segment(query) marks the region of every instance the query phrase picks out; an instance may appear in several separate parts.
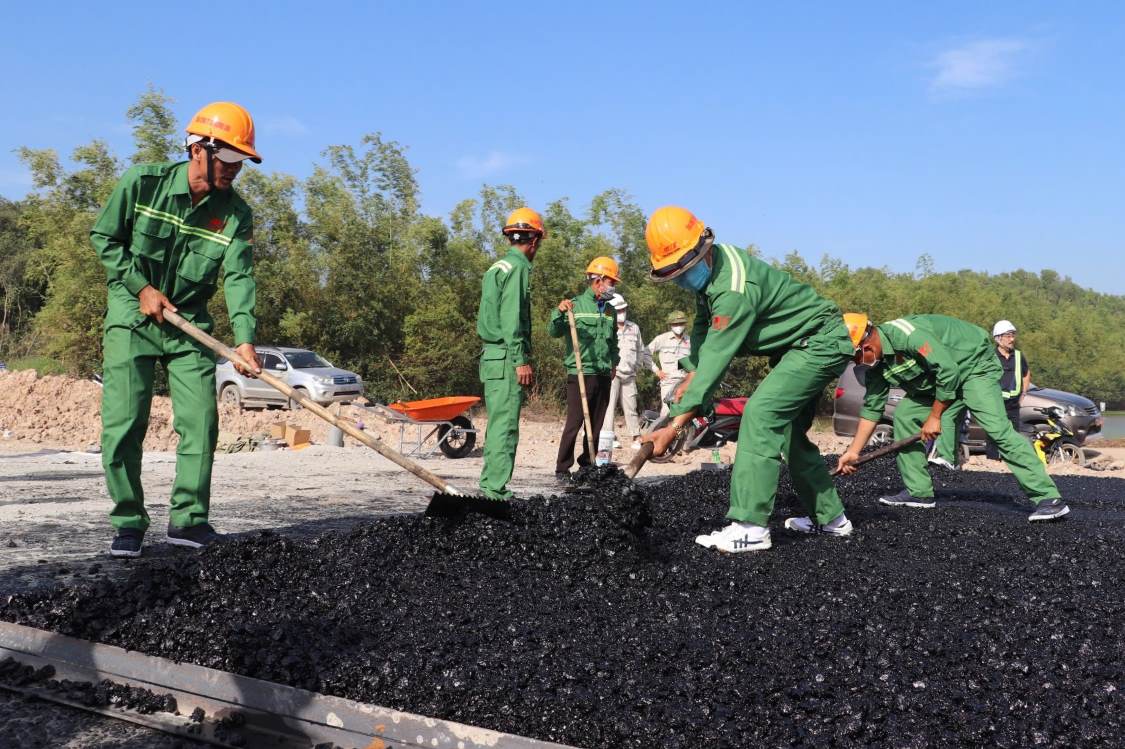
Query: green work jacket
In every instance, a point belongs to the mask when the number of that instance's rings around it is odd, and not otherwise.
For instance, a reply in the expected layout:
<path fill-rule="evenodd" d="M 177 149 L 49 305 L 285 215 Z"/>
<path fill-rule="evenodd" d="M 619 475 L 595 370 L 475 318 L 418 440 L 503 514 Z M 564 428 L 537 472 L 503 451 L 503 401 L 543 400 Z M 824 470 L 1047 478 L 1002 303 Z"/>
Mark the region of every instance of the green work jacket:
<path fill-rule="evenodd" d="M 512 248 L 504 257 L 493 263 L 483 277 L 480 303 L 478 308 L 477 331 L 484 344 L 484 357 L 507 358 L 513 367 L 528 364 L 531 352 L 530 277 L 531 263 L 522 251 Z"/>
<path fill-rule="evenodd" d="M 956 398 L 966 377 L 993 364 L 999 369 L 988 332 L 977 326 L 945 315 L 909 315 L 877 326 L 883 349 L 883 356 L 867 372 L 864 404 L 859 416 L 864 419 L 878 421 L 883 415 L 890 387 L 899 386 L 910 396 L 930 397 L 935 400 L 950 401 Z"/>
<path fill-rule="evenodd" d="M 812 287 L 794 280 L 790 275 L 732 245 L 717 244 L 712 247 L 712 274 L 707 286 L 696 295 L 696 310 L 691 337 L 691 354 L 680 361 L 680 368 L 695 374 L 679 403 L 670 408 L 671 415 L 675 416 L 700 407 L 708 401 L 736 356 L 764 355 L 778 357 L 833 321 L 840 321 L 842 313 L 834 303 L 820 296 Z"/>
<path fill-rule="evenodd" d="M 107 274 L 108 302 L 105 326 L 137 327 L 150 319 L 139 312 L 138 295 L 147 284 L 163 292 L 184 317 L 206 331 L 213 327 L 206 305 L 216 290 L 220 272 L 236 345 L 254 342 L 256 323 L 254 315 L 256 288 L 253 276 L 252 240 L 253 232 L 251 208 L 232 190 L 212 191 L 192 207 L 187 174 L 189 162 L 136 165 L 125 172 L 93 225 L 90 239 Z"/>
<path fill-rule="evenodd" d="M 587 287 L 585 291 L 572 299 L 575 320 L 584 374 L 608 375 L 615 367 L 619 355 L 617 337 L 616 310 L 606 302 L 599 304 L 591 288 Z M 555 307 L 548 324 L 548 334 L 552 337 L 564 339 L 566 354 L 564 361 L 568 374 L 578 375 L 567 315 Z"/>

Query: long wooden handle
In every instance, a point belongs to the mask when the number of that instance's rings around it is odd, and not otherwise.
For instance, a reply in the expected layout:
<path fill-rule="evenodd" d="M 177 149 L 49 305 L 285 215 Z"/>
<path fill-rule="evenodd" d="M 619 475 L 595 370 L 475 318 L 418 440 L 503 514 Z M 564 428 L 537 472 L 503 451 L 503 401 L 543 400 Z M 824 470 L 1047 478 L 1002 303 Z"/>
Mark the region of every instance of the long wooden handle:
<path fill-rule="evenodd" d="M 865 454 L 861 456 L 850 465 L 858 467 L 863 464 L 881 457 L 898 452 L 898 451 L 921 440 L 921 434 L 917 434 L 907 438 L 893 442 L 886 446 Z M 831 476 L 839 475 L 839 468 L 830 471 Z"/>
<path fill-rule="evenodd" d="M 593 434 L 592 427 L 592 421 L 590 416 L 586 393 L 583 367 L 581 359 L 580 348 L 575 319 L 572 309 L 568 309 L 567 313 L 575 359 L 576 368 L 578 372 L 578 381 L 585 426 L 586 436 L 592 452 L 596 452 L 598 436 Z"/>
<path fill-rule="evenodd" d="M 624 470 L 623 472 L 627 478 L 633 479 L 648 460 L 652 457 L 654 450 L 654 443 L 650 442 L 644 442 L 637 453 Z"/>
<path fill-rule="evenodd" d="M 349 421 L 338 418 L 325 408 L 293 388 L 277 377 L 264 370 L 257 375 L 261 380 L 329 423 L 382 455 L 440 491 L 455 496 L 470 496 L 421 466 L 383 444 L 380 440 L 357 428 Z M 189 336 L 216 353 L 252 371 L 252 367 L 239 353 L 198 328 L 176 313 L 166 309 L 163 316 L 169 322 Z"/>

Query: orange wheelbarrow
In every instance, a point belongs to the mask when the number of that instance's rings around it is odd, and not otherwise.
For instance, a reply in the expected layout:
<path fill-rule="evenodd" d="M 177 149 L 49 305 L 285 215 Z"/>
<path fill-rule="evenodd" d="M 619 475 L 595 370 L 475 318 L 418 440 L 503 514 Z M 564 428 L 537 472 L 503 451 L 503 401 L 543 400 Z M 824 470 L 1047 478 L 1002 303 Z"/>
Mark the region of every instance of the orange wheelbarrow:
<path fill-rule="evenodd" d="M 465 413 L 482 399 L 474 396 L 453 396 L 439 398 L 393 403 L 388 406 L 376 403 L 369 406 L 389 422 L 400 427 L 399 453 L 424 458 L 431 457 L 438 449 L 449 458 L 463 458 L 471 452 L 475 444 L 478 431 Z"/>

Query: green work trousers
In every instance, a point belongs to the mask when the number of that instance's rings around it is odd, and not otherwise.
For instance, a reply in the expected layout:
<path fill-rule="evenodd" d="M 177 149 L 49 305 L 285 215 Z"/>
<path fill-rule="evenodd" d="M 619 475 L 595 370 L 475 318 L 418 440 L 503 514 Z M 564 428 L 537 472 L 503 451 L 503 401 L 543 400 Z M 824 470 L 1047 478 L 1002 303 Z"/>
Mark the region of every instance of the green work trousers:
<path fill-rule="evenodd" d="M 1007 416 L 996 375 L 985 365 L 981 371 L 970 374 L 963 383 L 958 397 L 949 407 L 969 408 L 985 433 L 998 447 L 1001 457 L 1009 467 L 1026 495 L 1035 503 L 1059 497 L 1059 492 L 1028 440 L 1018 433 Z M 924 446 L 920 442 L 899 452 L 896 459 L 904 484 L 911 495 L 918 498 L 931 498 L 935 495 L 932 480 L 927 468 L 927 458 Z M 894 436 L 896 440 L 917 434 L 931 411 L 933 402 L 933 394 L 921 393 L 917 395 L 904 397 L 897 406 L 894 415 Z M 949 428 L 943 419 L 942 430 Z"/>
<path fill-rule="evenodd" d="M 819 451 L 806 435 L 815 415 L 817 401 L 826 386 L 841 375 L 852 355 L 853 349 L 844 326 L 840 323 L 805 340 L 804 345 L 788 350 L 759 385 L 746 405 L 741 421 L 738 445 L 732 473 L 729 519 L 766 526 L 773 510 L 782 458 L 788 465 L 792 483 L 803 506 L 817 524 L 828 524 L 845 510 Z"/>
<path fill-rule="evenodd" d="M 160 327 L 150 319 L 133 328 L 125 326 L 108 326 L 103 337 L 102 459 L 109 494 L 114 504 L 109 516 L 114 529 L 147 530 L 149 523 L 141 480 L 142 446 L 148 425 L 156 361 L 165 366 L 173 408 L 173 426 L 179 438 L 175 478 L 172 488 L 169 517 L 170 526 L 185 528 L 208 522 L 213 456 L 219 430 L 215 390 L 215 360 L 209 351 L 184 336 L 169 324 Z"/>
<path fill-rule="evenodd" d="M 966 409 L 966 405 L 962 399 L 957 399 L 951 403 L 943 413 L 941 419 L 941 433 L 935 442 L 933 454 L 946 460 L 955 465 L 959 462 L 958 440 Z"/>
<path fill-rule="evenodd" d="M 526 396 L 524 388 L 519 385 L 514 367 L 503 347 L 485 347 L 480 364 L 480 374 L 488 417 L 483 454 L 483 464 L 479 484 L 482 494 L 491 499 L 506 500 L 513 496 L 507 485 L 511 478 L 519 439 L 519 415 Z"/>

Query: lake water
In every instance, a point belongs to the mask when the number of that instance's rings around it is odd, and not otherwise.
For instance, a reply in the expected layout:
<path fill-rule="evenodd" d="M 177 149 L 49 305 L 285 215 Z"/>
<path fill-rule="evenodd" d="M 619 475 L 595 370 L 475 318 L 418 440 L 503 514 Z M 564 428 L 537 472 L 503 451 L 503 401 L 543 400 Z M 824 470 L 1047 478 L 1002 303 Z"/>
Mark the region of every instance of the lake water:
<path fill-rule="evenodd" d="M 1118 438 L 1125 438 L 1125 414 L 1116 413 L 1114 414 L 1108 414 L 1104 416 L 1104 423 L 1101 434 L 1107 439 Z"/>

